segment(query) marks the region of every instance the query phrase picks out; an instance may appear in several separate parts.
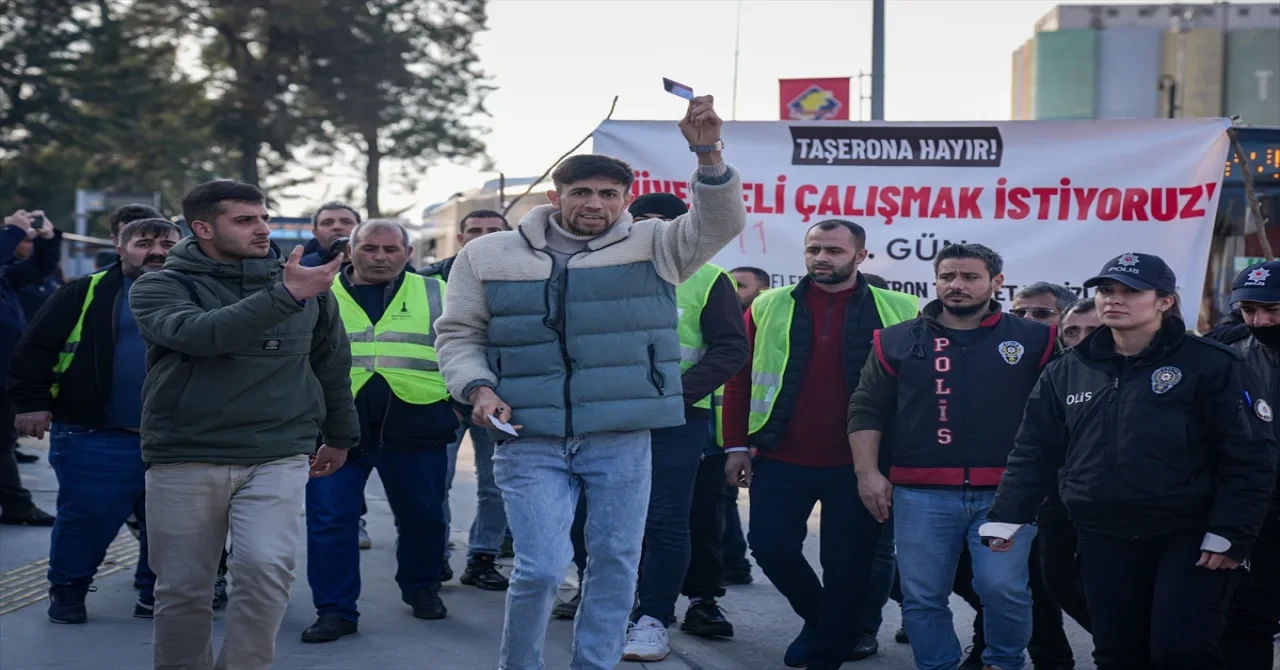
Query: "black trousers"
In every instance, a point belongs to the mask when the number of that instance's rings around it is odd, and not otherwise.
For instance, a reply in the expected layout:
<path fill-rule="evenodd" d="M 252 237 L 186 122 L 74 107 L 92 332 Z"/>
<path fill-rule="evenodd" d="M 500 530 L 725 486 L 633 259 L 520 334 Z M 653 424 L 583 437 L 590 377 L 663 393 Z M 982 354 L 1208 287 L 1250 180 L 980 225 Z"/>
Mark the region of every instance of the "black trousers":
<path fill-rule="evenodd" d="M 1280 632 L 1280 510 L 1273 509 L 1263 526 L 1250 557 L 1250 570 L 1244 574 L 1229 614 L 1223 638 L 1223 650 L 1228 670 L 1272 670 L 1275 658 L 1273 636 Z"/>
<path fill-rule="evenodd" d="M 1063 507 L 1049 511 L 1047 502 L 1040 515 L 1039 533 L 1036 539 L 1039 544 L 1040 567 L 1044 585 L 1053 601 L 1068 615 L 1087 631 L 1092 631 L 1092 624 L 1088 612 L 1087 602 L 1077 561 L 1078 533 Z"/>
<path fill-rule="evenodd" d="M 863 619 L 873 562 L 882 527 L 874 520 L 858 496 L 856 478 L 850 467 L 805 467 L 767 458 L 757 458 L 754 462 L 748 543 L 756 562 L 794 610 L 815 632 L 816 641 L 808 656 L 808 668 L 824 670 L 839 668 L 850 655 Z M 819 558 L 824 572 L 820 580 L 802 552 L 811 513 L 820 501 L 821 505 Z"/>
<path fill-rule="evenodd" d="M 718 598 L 726 594 L 721 582 L 724 568 L 723 541 L 725 526 L 725 509 L 733 498 L 724 474 L 725 455 L 719 454 L 714 456 L 705 456 L 699 466 L 695 482 L 690 518 L 691 551 L 688 569 L 680 593 L 691 598 Z"/>
<path fill-rule="evenodd" d="M 1079 561 L 1093 626 L 1094 658 L 1097 670 L 1222 670 L 1226 668 L 1220 647 L 1227 614 L 1241 576 L 1241 570 L 1209 570 L 1197 566 L 1203 534 L 1198 532 L 1153 539 L 1119 538 L 1081 530 L 1079 534 Z"/>
<path fill-rule="evenodd" d="M 1075 667 L 1073 653 L 1063 627 L 1062 612 L 1047 591 L 1041 568 L 1041 547 L 1038 536 L 1033 541 L 1030 557 L 1030 584 L 1033 600 L 1032 607 L 1033 629 L 1028 651 L 1037 670 L 1070 670 Z M 985 648 L 983 612 L 980 599 L 973 587 L 972 559 L 967 550 L 961 554 L 953 591 L 964 599 L 975 611 L 973 642 L 974 656 L 979 657 Z"/>
<path fill-rule="evenodd" d="M 13 452 L 17 442 L 17 434 L 14 425 L 14 415 L 6 394 L 0 391 L 0 443 L 0 510 L 9 515 L 25 515 L 30 513 L 35 506 L 30 492 L 22 484 L 17 461 Z"/>

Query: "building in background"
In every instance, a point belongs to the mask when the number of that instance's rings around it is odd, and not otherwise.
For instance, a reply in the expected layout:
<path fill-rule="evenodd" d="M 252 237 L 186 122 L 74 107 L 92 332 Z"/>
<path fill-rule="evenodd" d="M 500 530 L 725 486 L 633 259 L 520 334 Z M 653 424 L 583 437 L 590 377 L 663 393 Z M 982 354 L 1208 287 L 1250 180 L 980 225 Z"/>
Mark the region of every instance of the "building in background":
<path fill-rule="evenodd" d="M 428 206 L 423 212 L 422 227 L 416 233 L 413 263 L 420 268 L 428 262 L 456 255 L 460 248 L 457 241 L 458 227 L 462 217 L 473 211 L 484 209 L 502 212 L 510 204 L 512 209 L 505 215 L 513 228 L 527 212 L 538 205 L 550 204 L 544 193 L 554 187 L 549 179 L 529 190 L 531 184 L 537 183 L 537 178 L 492 179 L 479 188 L 455 194 L 445 201 Z M 528 195 L 519 197 L 528 190 Z"/>
<path fill-rule="evenodd" d="M 1239 116 L 1241 124 L 1280 128 L 1280 3 L 1221 3 L 1209 4 L 1068 5 L 1055 7 L 1035 25 L 1035 35 L 1014 52 L 1012 60 L 1012 118 L 1016 120 L 1090 119 Z M 1175 88 L 1178 108 L 1170 115 L 1170 86 Z"/>

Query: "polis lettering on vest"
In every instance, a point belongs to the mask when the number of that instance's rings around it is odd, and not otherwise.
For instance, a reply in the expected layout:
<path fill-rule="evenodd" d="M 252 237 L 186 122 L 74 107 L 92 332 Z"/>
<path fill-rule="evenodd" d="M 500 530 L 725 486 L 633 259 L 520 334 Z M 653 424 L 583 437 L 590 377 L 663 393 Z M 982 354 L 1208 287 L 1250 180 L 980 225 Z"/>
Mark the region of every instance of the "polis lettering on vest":
<path fill-rule="evenodd" d="M 951 394 L 952 390 L 946 383 L 946 377 L 937 377 L 935 381 L 935 394 L 938 398 L 939 423 L 948 423 L 947 402 L 946 396 Z M 934 365 L 935 371 L 941 374 L 949 373 L 952 368 L 951 360 L 948 356 L 940 355 L 935 358 Z M 937 431 L 937 443 L 943 445 L 948 445 L 953 441 L 952 429 L 945 427 L 940 427 Z M 948 337 L 935 337 L 934 342 L 934 353 L 944 352 L 951 343 Z"/>

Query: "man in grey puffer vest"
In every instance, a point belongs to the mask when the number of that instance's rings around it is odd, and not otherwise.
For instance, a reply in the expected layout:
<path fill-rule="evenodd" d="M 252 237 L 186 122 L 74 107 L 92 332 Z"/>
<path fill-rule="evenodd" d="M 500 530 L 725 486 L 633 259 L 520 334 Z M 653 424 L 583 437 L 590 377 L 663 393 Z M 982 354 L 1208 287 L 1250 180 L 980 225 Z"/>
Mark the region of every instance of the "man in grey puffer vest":
<path fill-rule="evenodd" d="M 518 438 L 490 429 L 501 441 L 494 453 L 495 478 L 501 487 L 518 558 L 508 593 L 500 669 L 535 670 L 543 667 L 542 648 L 554 596 L 573 554 L 569 534 L 579 491 L 585 489 L 588 507 L 585 537 L 591 558 L 578 617 L 572 669 L 611 670 L 620 659 L 633 601 L 650 486 L 650 430 L 684 424 L 675 289 L 744 229 L 745 215 L 740 177 L 721 160 L 720 121 L 710 96 L 693 99 L 679 125 L 700 165 L 691 185 L 692 210 L 674 221 L 635 220 L 626 212 L 635 175 L 626 163 L 606 156 L 582 155 L 569 158 L 554 171 L 550 205 L 532 209 L 515 231 L 494 233 L 472 241 L 458 255 L 451 272 L 443 314 L 437 322 L 437 352 L 449 390 L 460 401 L 472 406 L 475 425 L 495 426 L 490 417 L 514 425 Z"/>

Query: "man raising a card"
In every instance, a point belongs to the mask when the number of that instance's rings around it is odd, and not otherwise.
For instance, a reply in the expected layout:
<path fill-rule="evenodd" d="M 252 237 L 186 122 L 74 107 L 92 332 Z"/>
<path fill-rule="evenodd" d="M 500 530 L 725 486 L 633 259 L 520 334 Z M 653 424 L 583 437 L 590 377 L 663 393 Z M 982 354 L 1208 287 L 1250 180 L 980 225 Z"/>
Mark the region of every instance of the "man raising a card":
<path fill-rule="evenodd" d="M 574 155 L 555 169 L 548 204 L 531 210 L 514 231 L 494 233 L 470 242 L 457 257 L 450 278 L 443 314 L 436 324 L 438 357 L 450 393 L 473 408 L 475 425 L 509 424 L 519 437 L 490 429 L 498 443 L 494 457 L 495 479 L 502 490 L 518 557 L 509 590 L 500 662 L 502 670 L 535 670 L 543 667 L 542 648 L 555 593 L 573 554 L 569 534 L 580 489 L 586 491 L 588 566 L 576 630 L 572 668 L 610 670 L 618 664 L 633 602 L 651 477 L 650 430 L 684 423 L 675 289 L 744 229 L 745 215 L 739 175 L 722 161 L 721 123 L 710 96 L 693 97 L 679 126 L 697 160 L 689 213 L 671 221 L 634 221 L 628 212 L 634 175 L 629 164 L 601 155 Z"/>

